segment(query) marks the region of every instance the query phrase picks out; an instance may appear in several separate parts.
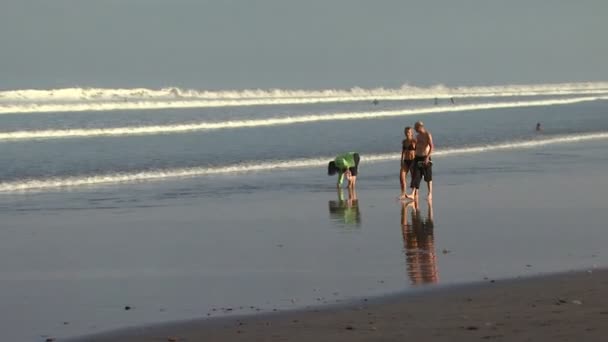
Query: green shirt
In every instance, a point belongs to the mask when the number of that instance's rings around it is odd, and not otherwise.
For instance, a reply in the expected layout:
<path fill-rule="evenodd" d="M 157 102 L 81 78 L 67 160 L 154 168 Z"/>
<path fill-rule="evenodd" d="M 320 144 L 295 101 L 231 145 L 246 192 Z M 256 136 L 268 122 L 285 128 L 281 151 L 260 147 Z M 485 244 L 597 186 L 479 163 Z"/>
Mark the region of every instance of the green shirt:
<path fill-rule="evenodd" d="M 354 158 L 354 156 L 355 152 L 348 152 L 350 153 L 343 154 L 336 157 L 334 161 L 339 171 L 339 177 L 338 184 L 341 186 L 344 180 L 344 174 L 347 170 L 348 168 L 355 167 L 356 165 Z"/>
<path fill-rule="evenodd" d="M 336 167 L 340 170 L 344 172 L 349 168 L 355 166 L 354 154 L 356 154 L 353 152 L 348 152 L 350 153 L 343 154 L 336 157 L 335 160 Z"/>

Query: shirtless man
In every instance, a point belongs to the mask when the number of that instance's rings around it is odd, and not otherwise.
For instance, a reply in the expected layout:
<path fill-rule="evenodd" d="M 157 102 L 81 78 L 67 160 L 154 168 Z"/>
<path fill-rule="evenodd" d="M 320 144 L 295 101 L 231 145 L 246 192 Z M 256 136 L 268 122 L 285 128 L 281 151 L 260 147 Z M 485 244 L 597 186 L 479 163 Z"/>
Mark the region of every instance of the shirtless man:
<path fill-rule="evenodd" d="M 415 129 L 417 133 L 415 151 L 415 157 L 413 165 L 413 170 L 411 186 L 413 190 L 412 194 L 417 201 L 418 198 L 419 188 L 422 177 L 424 177 L 425 182 L 427 183 L 428 191 L 428 199 L 432 200 L 432 166 L 431 155 L 434 149 L 434 147 L 431 133 L 426 129 L 421 121 L 415 123 Z"/>

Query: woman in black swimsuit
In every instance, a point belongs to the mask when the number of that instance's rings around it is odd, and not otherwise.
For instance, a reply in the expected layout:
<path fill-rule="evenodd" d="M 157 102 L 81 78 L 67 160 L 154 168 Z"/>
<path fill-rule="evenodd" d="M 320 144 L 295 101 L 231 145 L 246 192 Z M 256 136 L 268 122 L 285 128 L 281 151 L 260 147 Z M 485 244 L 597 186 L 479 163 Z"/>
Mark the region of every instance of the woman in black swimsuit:
<path fill-rule="evenodd" d="M 407 173 L 410 172 L 414 159 L 415 159 L 416 141 L 413 134 L 413 129 L 409 126 L 404 129 L 404 133 L 406 138 L 402 142 L 401 164 L 400 175 L 401 192 L 400 199 L 411 198 L 411 196 L 406 193 L 406 181 Z"/>

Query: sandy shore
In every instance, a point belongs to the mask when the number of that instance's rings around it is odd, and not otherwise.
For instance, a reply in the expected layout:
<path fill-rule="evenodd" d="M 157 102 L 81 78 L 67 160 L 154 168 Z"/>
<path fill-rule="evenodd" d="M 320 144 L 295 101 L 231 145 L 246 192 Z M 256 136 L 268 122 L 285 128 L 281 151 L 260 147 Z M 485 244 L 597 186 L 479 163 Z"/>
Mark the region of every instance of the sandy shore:
<path fill-rule="evenodd" d="M 352 305 L 274 314 L 194 321 L 127 330 L 119 332 L 87 337 L 83 341 L 294 341 L 398 341 L 409 339 L 420 341 L 467 341 L 482 340 L 505 341 L 605 341 L 608 330 L 608 270 L 596 270 L 529 278 L 499 281 L 489 280 L 483 283 L 449 288 L 441 288 L 371 300 L 363 299 Z"/>
<path fill-rule="evenodd" d="M 393 162 L 368 166 L 357 188 L 357 201 L 341 200 L 330 179 L 315 169 L 214 179 L 212 194 L 198 178 L 165 185 L 141 184 L 131 189 L 34 195 L 37 201 L 26 205 L 28 215 L 17 211 L 3 216 L 0 279 L 5 286 L 0 294 L 1 332 L 4 341 L 44 341 L 48 336 L 59 341 L 85 335 L 84 341 L 167 341 L 170 336 L 186 341 L 243 340 L 271 340 L 275 334 L 285 340 L 387 339 L 395 340 L 405 336 L 451 340 L 500 335 L 506 340 L 517 340 L 523 332 L 551 336 L 600 326 L 596 320 L 576 316 L 586 314 L 600 319 L 602 275 L 579 275 L 570 280 L 551 279 L 528 283 L 504 283 L 502 279 L 608 266 L 606 250 L 608 213 L 605 209 L 606 142 L 444 158 L 437 158 L 437 178 L 432 208 L 422 199 L 418 211 L 395 200 L 398 191 Z M 362 311 L 326 306 L 368 296 Z M 428 282 L 445 288 L 426 294 L 418 292 Z M 485 289 L 473 284 L 487 278 L 500 280 Z M 252 191 L 234 189 L 236 181 L 258 186 Z M 387 301 L 375 299 L 393 293 L 403 293 Z M 177 189 L 196 189 L 201 192 L 182 195 Z M 316 306 L 319 312 L 291 311 Z M 241 326 L 234 316 L 262 314 L 243 318 Z M 569 305 L 553 305 L 562 296 Z M 201 318 L 209 319 L 176 324 L 168 324 Z M 582 305 L 570 303 L 581 299 Z"/>

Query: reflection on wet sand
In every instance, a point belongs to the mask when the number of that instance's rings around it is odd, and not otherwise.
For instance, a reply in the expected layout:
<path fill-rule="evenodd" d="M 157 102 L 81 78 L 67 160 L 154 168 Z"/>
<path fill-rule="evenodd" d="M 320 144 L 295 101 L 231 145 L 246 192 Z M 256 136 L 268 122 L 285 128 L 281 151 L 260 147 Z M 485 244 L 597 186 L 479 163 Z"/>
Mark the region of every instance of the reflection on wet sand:
<path fill-rule="evenodd" d="M 434 228 L 432 202 L 428 201 L 428 208 L 426 220 L 424 219 L 417 202 L 402 203 L 401 220 L 402 233 L 404 244 L 404 250 L 406 258 L 407 272 L 411 282 L 414 285 L 429 284 L 438 282 L 438 273 L 433 231 Z M 411 222 L 408 218 L 408 212 L 411 212 Z"/>
<path fill-rule="evenodd" d="M 348 198 L 344 200 L 344 193 L 342 189 L 337 189 L 338 200 L 331 200 L 328 202 L 330 217 L 332 220 L 341 225 L 355 226 L 359 227 L 361 223 L 361 216 L 359 207 L 359 203 L 355 189 L 348 189 Z"/>

